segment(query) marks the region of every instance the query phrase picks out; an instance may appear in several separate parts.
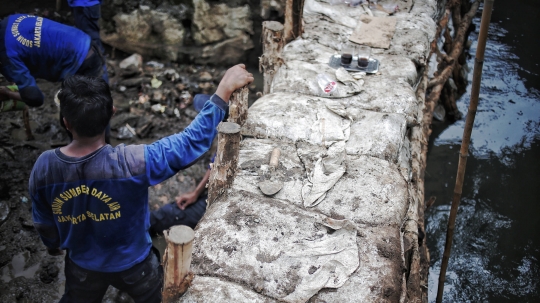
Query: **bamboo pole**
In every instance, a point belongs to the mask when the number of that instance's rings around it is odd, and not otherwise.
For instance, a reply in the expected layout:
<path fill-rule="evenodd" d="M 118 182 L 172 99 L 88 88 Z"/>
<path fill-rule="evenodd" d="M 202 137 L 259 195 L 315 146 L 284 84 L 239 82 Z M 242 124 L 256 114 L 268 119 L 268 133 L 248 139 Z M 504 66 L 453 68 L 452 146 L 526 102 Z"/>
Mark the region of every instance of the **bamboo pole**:
<path fill-rule="evenodd" d="M 163 258 L 164 276 L 163 303 L 175 302 L 181 295 L 185 293 L 190 285 L 194 275 L 190 271 L 190 267 L 192 256 L 192 245 L 194 237 L 194 231 L 189 227 L 184 225 L 172 226 L 169 230 L 164 231 L 164 236 L 167 242 L 167 246 Z"/>
<path fill-rule="evenodd" d="M 284 45 L 283 33 L 284 27 L 281 23 L 274 21 L 264 21 L 263 26 L 262 42 L 263 44 L 263 53 L 259 60 L 259 72 L 263 73 L 264 79 L 263 95 L 270 93 L 272 81 L 276 72 L 283 63 L 283 59 L 281 57 L 282 50 Z"/>
<path fill-rule="evenodd" d="M 464 129 L 457 174 L 451 209 L 447 229 L 445 248 L 439 277 L 439 281 L 436 302 L 441 303 L 444 290 L 444 286 L 446 271 L 450 255 L 456 218 L 461 196 L 470 140 L 475 118 L 478 103 L 481 80 L 484 57 L 486 42 L 493 4 L 494 0 L 484 0 L 484 7 L 482 15 L 480 30 L 473 74 L 472 86 L 470 103 Z"/>

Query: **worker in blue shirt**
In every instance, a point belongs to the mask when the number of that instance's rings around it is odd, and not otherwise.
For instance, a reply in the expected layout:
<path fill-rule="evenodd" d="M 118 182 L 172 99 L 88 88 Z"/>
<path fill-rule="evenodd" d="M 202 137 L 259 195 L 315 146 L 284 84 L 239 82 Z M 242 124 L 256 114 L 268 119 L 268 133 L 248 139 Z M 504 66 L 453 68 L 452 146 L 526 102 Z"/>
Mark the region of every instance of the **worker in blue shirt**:
<path fill-rule="evenodd" d="M 108 83 L 108 76 L 105 61 L 96 44 L 92 42 L 90 37 L 79 29 L 69 26 L 41 17 L 29 15 L 16 14 L 7 17 L 0 22 L 0 73 L 9 81 L 14 82 L 17 86 L 17 90 L 11 90 L 4 86 L 0 87 L 0 102 L 7 100 L 19 100 L 31 107 L 41 106 L 44 102 L 44 96 L 36 83 L 36 78 L 44 79 L 53 82 L 61 81 L 74 74 L 96 77 L 101 77 Z M 110 142 L 109 127 L 106 136 L 107 143 Z M 64 127 L 62 115 L 60 115 L 60 125 Z M 68 136 L 72 135 L 68 131 Z"/>
<path fill-rule="evenodd" d="M 49 253 L 55 255 L 66 253 L 65 262 L 65 292 L 60 302 L 100 302 L 107 289 L 111 285 L 129 294 L 135 302 L 161 302 L 161 289 L 163 285 L 163 273 L 149 234 L 150 218 L 148 203 L 148 188 L 174 176 L 177 172 L 190 166 L 208 151 L 217 133 L 217 127 L 228 111 L 228 101 L 233 91 L 252 82 L 254 76 L 247 71 L 242 63 L 227 70 L 216 91 L 205 103 L 203 108 L 193 121 L 184 131 L 161 139 L 149 144 L 112 146 L 105 143 L 105 130 L 115 110 L 109 87 L 106 82 L 100 79 L 75 75 L 65 80 L 59 93 L 60 107 L 67 128 L 73 135 L 73 140 L 66 146 L 44 152 L 35 162 L 29 181 L 29 192 L 32 202 L 32 213 L 34 225 Z"/>
<path fill-rule="evenodd" d="M 79 29 L 52 21 L 42 17 L 29 15 L 15 14 L 4 18 L 0 23 L 0 72 L 8 81 L 13 82 L 18 86 L 18 91 L 12 91 L 5 87 L 0 87 L 0 100 L 9 99 L 20 100 L 32 107 L 41 106 L 44 102 L 44 96 L 36 83 L 36 78 L 44 79 L 53 82 L 61 81 L 74 74 L 98 77 L 103 77 L 107 82 L 108 78 L 104 70 L 104 60 L 96 46 L 91 43 L 91 38 Z"/>

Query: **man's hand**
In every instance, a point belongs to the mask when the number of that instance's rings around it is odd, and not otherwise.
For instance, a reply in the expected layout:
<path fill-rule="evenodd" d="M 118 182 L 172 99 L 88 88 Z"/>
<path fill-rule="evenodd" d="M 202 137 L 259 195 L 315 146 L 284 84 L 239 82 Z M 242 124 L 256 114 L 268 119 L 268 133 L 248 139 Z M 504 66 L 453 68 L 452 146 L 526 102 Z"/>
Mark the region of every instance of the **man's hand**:
<path fill-rule="evenodd" d="M 228 69 L 220 82 L 216 91 L 216 95 L 217 95 L 226 102 L 228 102 L 232 93 L 236 90 L 250 83 L 254 80 L 253 74 L 249 73 L 245 68 L 245 64 L 238 64 Z"/>
<path fill-rule="evenodd" d="M 178 207 L 182 210 L 185 210 L 186 207 L 192 204 L 197 201 L 198 196 L 196 192 L 190 192 L 177 197 L 176 198 L 176 203 Z"/>

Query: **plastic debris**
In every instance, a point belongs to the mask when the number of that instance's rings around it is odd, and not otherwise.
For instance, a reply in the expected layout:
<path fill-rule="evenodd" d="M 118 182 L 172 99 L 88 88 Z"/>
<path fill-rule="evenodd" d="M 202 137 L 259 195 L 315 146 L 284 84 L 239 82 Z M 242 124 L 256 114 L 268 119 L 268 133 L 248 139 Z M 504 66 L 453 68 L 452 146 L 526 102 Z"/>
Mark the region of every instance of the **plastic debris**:
<path fill-rule="evenodd" d="M 118 130 L 117 139 L 129 139 L 135 136 L 135 130 L 128 124 L 126 124 L 126 125 L 119 128 Z"/>
<path fill-rule="evenodd" d="M 337 90 L 337 82 L 335 81 L 325 74 L 317 74 L 316 79 L 317 83 L 319 87 L 319 93 L 323 96 L 327 95 L 331 95 L 333 93 Z"/>
<path fill-rule="evenodd" d="M 144 94 L 143 94 L 139 96 L 138 102 L 141 104 L 143 104 L 149 101 L 150 99 L 150 97 L 148 95 Z"/>
<path fill-rule="evenodd" d="M 162 85 L 162 81 L 158 79 L 157 78 L 154 74 L 153 80 L 152 78 L 151 82 L 151 86 L 154 88 L 158 88 Z"/>
<path fill-rule="evenodd" d="M 164 67 L 164 65 L 165 64 L 154 61 L 149 61 L 145 64 L 151 66 L 155 68 L 158 68 L 159 69 Z"/>
<path fill-rule="evenodd" d="M 308 176 L 308 180 L 302 188 L 301 192 L 305 207 L 313 207 L 323 201 L 326 196 L 326 192 L 332 188 L 343 175 L 346 171 L 345 165 L 343 163 L 345 156 L 345 144 L 342 142 L 333 145 L 328 151 L 328 156 L 323 159 L 319 159 L 316 163 L 312 173 Z"/>
<path fill-rule="evenodd" d="M 156 112 L 157 113 L 164 113 L 166 109 L 166 106 L 165 106 L 161 104 L 156 104 L 151 106 L 152 111 Z"/>
<path fill-rule="evenodd" d="M 123 69 L 125 69 L 132 65 L 136 68 L 138 69 L 141 68 L 143 60 L 142 56 L 136 53 L 132 55 L 123 60 L 119 63 L 119 67 Z"/>

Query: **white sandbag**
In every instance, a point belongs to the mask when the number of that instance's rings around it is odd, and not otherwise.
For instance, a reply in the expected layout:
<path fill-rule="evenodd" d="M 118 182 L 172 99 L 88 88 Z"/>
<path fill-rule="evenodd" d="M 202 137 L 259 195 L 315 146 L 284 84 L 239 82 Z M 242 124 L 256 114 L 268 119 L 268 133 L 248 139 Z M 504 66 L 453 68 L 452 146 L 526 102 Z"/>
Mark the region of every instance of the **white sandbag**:
<path fill-rule="evenodd" d="M 279 146 L 282 151 L 279 166 L 276 173 L 283 182 L 283 187 L 273 198 L 284 201 L 302 208 L 311 206 L 315 210 L 328 216 L 335 216 L 348 219 L 354 222 L 361 222 L 374 225 L 381 224 L 399 225 L 405 216 L 408 203 L 407 181 L 404 175 L 403 165 L 409 167 L 408 163 L 399 165 L 377 158 L 369 156 L 347 156 L 344 161 L 340 156 L 338 143 L 335 148 L 328 149 L 303 142 L 283 144 Z M 259 196 L 263 196 L 256 184 L 261 180 L 259 165 L 266 163 L 267 157 L 276 145 L 274 140 L 246 139 L 242 143 L 239 161 L 239 168 L 232 187 L 236 191 L 246 191 Z M 306 204 L 301 194 L 302 190 L 308 184 L 308 175 L 312 179 L 316 171 L 326 171 L 330 174 L 340 175 L 336 182 L 328 183 L 328 188 L 323 188 L 324 183 L 312 187 L 317 190 L 312 194 L 320 193 L 321 200 L 310 200 L 310 204 Z M 340 169 L 346 169 L 346 175 L 341 174 Z M 324 176 L 320 175 L 323 181 Z"/>
<path fill-rule="evenodd" d="M 350 121 L 339 116 L 326 108 L 324 99 L 294 94 L 288 94 L 280 93 L 278 94 L 268 94 L 259 99 L 250 107 L 248 118 L 242 129 L 242 135 L 250 137 L 263 138 L 286 139 L 295 142 L 300 140 L 309 142 L 312 144 L 319 144 L 329 146 L 335 142 L 348 140 Z"/>
<path fill-rule="evenodd" d="M 318 159 L 315 165 L 315 167 L 302 188 L 302 196 L 305 207 L 312 207 L 323 201 L 326 195 L 326 192 L 330 190 L 338 181 L 346 171 L 346 169 L 343 162 L 345 157 L 345 142 L 338 142 L 329 147 L 326 157 Z"/>
<path fill-rule="evenodd" d="M 271 86 L 271 93 L 284 92 L 296 93 L 304 95 L 319 96 L 329 98 L 340 98 L 348 96 L 352 96 L 358 94 L 362 91 L 362 87 L 352 77 L 348 78 L 342 72 L 348 73 L 342 69 L 337 70 L 324 63 L 308 63 L 301 61 L 288 61 L 285 65 L 281 66 L 275 76 Z M 336 89 L 329 93 L 323 93 L 317 79 L 317 74 L 324 74 L 330 79 L 337 83 Z M 335 73 L 340 73 L 338 77 Z M 350 80 L 355 83 L 349 83 Z"/>
<path fill-rule="evenodd" d="M 359 116 L 364 114 L 364 110 L 368 110 L 376 112 L 387 113 L 402 114 L 406 120 L 408 125 L 415 125 L 419 118 L 420 101 L 416 99 L 414 91 L 410 85 L 403 79 L 391 79 L 376 75 L 364 77 L 363 91 L 358 95 L 336 99 L 328 99 L 326 102 L 327 106 L 332 106 L 332 110 L 336 112 L 339 110 L 346 114 L 339 114 L 354 120 Z"/>
<path fill-rule="evenodd" d="M 312 298 L 312 302 L 342 302 L 353 303 L 382 302 L 389 303 L 400 302 L 400 295 L 402 294 L 403 272 L 403 263 L 401 254 L 400 231 L 399 227 L 382 225 L 373 226 L 367 224 L 358 229 L 360 266 L 357 271 L 353 273 L 342 287 L 328 291 L 321 291 Z"/>
<path fill-rule="evenodd" d="M 271 299 L 241 285 L 233 282 L 222 280 L 218 278 L 201 276 L 195 276 L 191 285 L 183 296 L 176 301 L 178 303 L 197 303 L 220 302 L 238 302 L 261 303 L 276 303 L 280 301 Z"/>
<path fill-rule="evenodd" d="M 282 52 L 282 57 L 285 62 L 294 61 L 303 61 L 307 63 L 315 63 L 328 64 L 330 57 L 335 54 L 340 54 L 337 50 L 331 48 L 317 43 L 317 42 L 310 39 L 306 39 L 298 38 L 285 45 L 285 46 Z"/>
<path fill-rule="evenodd" d="M 236 190 L 250 191 L 254 194 L 263 195 L 257 184 L 267 178 L 263 173 L 261 166 L 268 164 L 270 154 L 275 147 L 279 147 L 281 151 L 278 166 L 273 173 L 273 177 L 277 180 L 283 182 L 283 188 L 272 197 L 279 199 L 289 198 L 301 201 L 301 188 L 306 177 L 306 173 L 304 169 L 304 165 L 298 156 L 295 144 L 267 139 L 261 139 L 245 138 L 241 143 L 241 147 L 239 155 L 238 170 L 232 186 Z"/>
<path fill-rule="evenodd" d="M 322 288 L 341 287 L 359 266 L 357 232 L 353 225 L 340 222 L 314 212 L 307 211 L 275 199 L 270 199 L 231 189 L 225 199 L 220 199 L 210 206 L 197 227 L 193 253 L 192 269 L 196 276 L 210 276 L 224 280 L 233 281 L 268 297 L 288 302 L 305 302 Z"/>
<path fill-rule="evenodd" d="M 377 54 L 372 56 L 375 59 L 379 60 L 379 74 L 385 77 L 393 79 L 398 79 L 402 78 L 406 82 L 413 88 L 419 80 L 418 75 L 415 64 L 410 58 L 398 55 L 389 55 Z"/>
<path fill-rule="evenodd" d="M 405 136 L 404 139 L 398 159 L 398 163 L 397 163 L 404 179 L 408 182 L 410 182 L 412 178 L 411 157 L 411 149 L 409 137 Z"/>
<path fill-rule="evenodd" d="M 351 28 L 356 28 L 358 21 L 358 17 L 367 13 L 360 6 L 356 7 L 350 7 L 346 5 L 333 5 L 329 3 L 315 0 L 304 0 L 304 6 L 303 17 L 306 23 L 311 23 L 320 21 L 321 19 L 330 20 L 335 23 L 341 25 Z"/>
<path fill-rule="evenodd" d="M 405 137 L 406 125 L 406 121 L 403 115 L 393 114 L 385 114 L 365 111 L 365 113 L 351 125 L 351 134 L 347 142 L 346 149 L 348 155 L 369 155 L 396 163 Z"/>
<path fill-rule="evenodd" d="M 334 22 L 321 19 L 312 23 L 305 21 L 306 25 L 304 28 L 304 32 L 301 38 L 306 39 L 335 50 L 340 52 L 340 44 L 343 42 L 348 40 L 354 29 L 353 28 L 338 24 Z"/>
<path fill-rule="evenodd" d="M 376 225 L 383 224 L 399 226 L 403 221 L 407 211 L 408 203 L 408 191 L 407 182 L 403 177 L 397 165 L 381 159 L 367 156 L 347 156 L 345 163 L 348 172 L 328 191 L 324 200 L 312 209 L 327 215 L 333 215 L 348 219 L 353 222 Z"/>
<path fill-rule="evenodd" d="M 396 16 L 397 20 L 396 29 L 390 48 L 387 53 L 391 55 L 398 55 L 407 57 L 416 62 L 425 62 L 426 57 L 430 49 L 430 44 L 433 40 L 436 29 L 436 23 L 432 20 L 433 19 L 407 15 L 402 16 Z"/>

